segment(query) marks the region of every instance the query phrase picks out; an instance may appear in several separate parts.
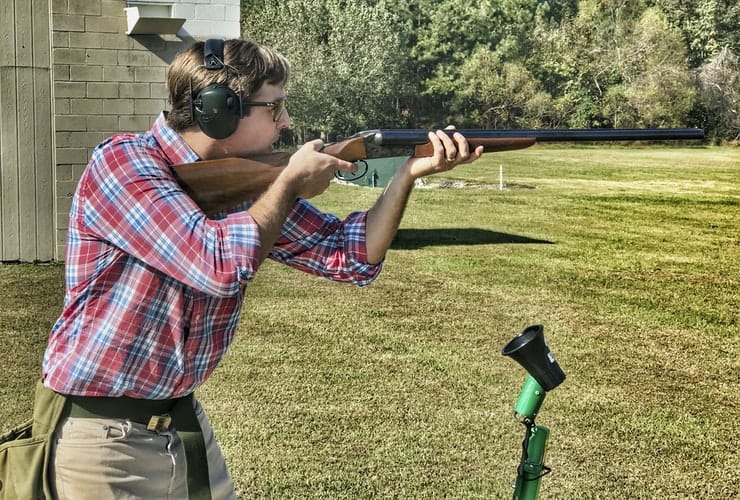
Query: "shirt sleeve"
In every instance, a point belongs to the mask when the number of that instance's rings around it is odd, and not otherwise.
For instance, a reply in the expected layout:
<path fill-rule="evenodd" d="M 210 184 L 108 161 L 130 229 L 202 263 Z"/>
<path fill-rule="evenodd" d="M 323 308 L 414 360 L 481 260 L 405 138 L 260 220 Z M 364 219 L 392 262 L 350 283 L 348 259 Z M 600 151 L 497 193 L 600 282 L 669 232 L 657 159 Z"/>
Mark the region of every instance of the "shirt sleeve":
<path fill-rule="evenodd" d="M 101 244 L 112 246 L 112 252 L 122 252 L 195 289 L 214 296 L 232 296 L 240 293 L 241 285 L 253 277 L 259 265 L 260 245 L 259 231 L 255 222 L 246 211 L 231 213 L 222 220 L 209 220 L 177 183 L 166 160 L 155 149 L 144 147 L 134 141 L 115 143 L 108 143 L 97 149 L 78 187 L 78 204 L 77 221 L 86 238 L 100 239 Z"/>
<path fill-rule="evenodd" d="M 342 220 L 331 214 L 324 214 L 305 200 L 299 200 L 294 206 L 283 227 L 279 238 L 270 254 L 272 259 L 309 273 L 336 281 L 346 282 L 364 286 L 373 281 L 382 270 L 382 262 L 376 265 L 367 263 L 366 232 L 366 212 L 353 212 Z"/>

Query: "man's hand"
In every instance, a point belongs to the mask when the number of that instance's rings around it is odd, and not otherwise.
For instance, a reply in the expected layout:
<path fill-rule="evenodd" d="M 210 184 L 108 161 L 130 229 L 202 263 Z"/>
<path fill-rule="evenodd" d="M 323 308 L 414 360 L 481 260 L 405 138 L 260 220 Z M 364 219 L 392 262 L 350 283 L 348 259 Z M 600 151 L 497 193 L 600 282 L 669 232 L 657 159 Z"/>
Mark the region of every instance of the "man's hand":
<path fill-rule="evenodd" d="M 470 163 L 478 159 L 482 155 L 484 147 L 480 146 L 471 152 L 469 145 L 463 134 L 456 133 L 451 137 L 443 131 L 429 132 L 429 139 L 434 149 L 433 156 L 424 158 L 410 158 L 406 165 L 409 173 L 413 179 L 417 179 L 429 175 L 450 170 L 458 165 Z M 449 126 L 444 130 L 452 130 L 455 126 Z"/>
<path fill-rule="evenodd" d="M 450 170 L 458 165 L 473 162 L 481 156 L 484 148 L 481 146 L 470 152 L 469 144 L 462 134 L 456 133 L 451 137 L 446 133 L 439 130 L 428 134 L 433 147 L 432 157 L 410 158 L 400 167 L 375 204 L 368 212 L 366 235 L 367 258 L 369 263 L 376 264 L 382 260 L 391 244 L 404 212 L 407 200 L 416 179 L 432 174 Z M 454 129 L 451 125 L 446 130 Z"/>
<path fill-rule="evenodd" d="M 268 255 L 279 235 L 282 227 L 297 198 L 307 199 L 318 195 L 326 190 L 336 170 L 353 173 L 356 169 L 356 165 L 321 152 L 324 146 L 322 140 L 314 140 L 302 146 L 290 159 L 288 164 L 263 194 L 247 210 L 253 218 L 260 231 L 261 248 L 260 263 L 264 260 Z"/>
<path fill-rule="evenodd" d="M 296 153 L 292 155 L 287 166 L 278 178 L 292 187 L 297 197 L 308 199 L 323 193 L 328 187 L 334 176 L 335 171 L 354 173 L 357 168 L 355 164 L 342 160 L 321 152 L 324 146 L 323 142 L 318 139 L 304 144 Z"/>

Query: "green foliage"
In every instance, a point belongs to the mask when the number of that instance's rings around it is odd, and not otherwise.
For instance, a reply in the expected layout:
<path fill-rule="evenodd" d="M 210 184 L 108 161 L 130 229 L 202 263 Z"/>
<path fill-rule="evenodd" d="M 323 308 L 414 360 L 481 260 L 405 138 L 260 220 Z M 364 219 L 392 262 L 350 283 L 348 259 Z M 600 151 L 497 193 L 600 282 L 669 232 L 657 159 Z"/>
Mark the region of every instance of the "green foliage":
<path fill-rule="evenodd" d="M 519 62 L 503 62 L 498 54 L 482 47 L 463 63 L 458 81 L 460 90 L 451 99 L 451 107 L 461 119 L 463 125 L 474 124 L 488 128 L 532 128 L 544 126 L 543 119 L 550 115 L 551 97 L 542 88 L 541 83 Z"/>
<path fill-rule="evenodd" d="M 680 30 L 689 52 L 689 59 L 691 67 L 697 67 L 718 54 L 722 48 L 727 48 L 736 53 L 740 52 L 740 4 L 735 0 L 654 0 L 654 4 L 666 15 L 672 25 Z"/>
<path fill-rule="evenodd" d="M 475 2 L 460 0 L 382 0 L 366 1 L 252 0 L 243 4 L 244 35 L 276 46 L 292 59 L 295 77 L 291 89 L 295 127 L 300 139 L 316 131 L 327 137 L 371 126 L 439 127 L 450 123 L 468 127 L 611 127 L 704 126 L 716 138 L 733 139 L 736 135 L 733 114 L 737 83 L 730 60 L 740 54 L 740 4 L 735 0 L 490 0 Z M 719 93 L 710 87 L 708 74 L 721 73 L 728 78 Z"/>
<path fill-rule="evenodd" d="M 613 76 L 614 80 L 619 82 L 610 86 L 606 92 L 602 112 L 605 119 L 615 127 L 678 127 L 683 125 L 694 104 L 694 91 L 692 79 L 685 65 L 686 55 L 679 34 L 671 31 L 662 13 L 655 9 L 647 9 L 636 21 L 626 44 L 622 51 L 627 57 L 622 58 L 619 74 Z"/>
<path fill-rule="evenodd" d="M 703 120 L 706 126 L 712 130 L 715 139 L 728 138 L 736 141 L 740 140 L 740 57 L 725 48 L 714 58 L 700 68 L 697 78 L 699 89 L 699 99 L 704 116 Z"/>
<path fill-rule="evenodd" d="M 348 134 L 359 129 L 402 122 L 400 106 L 402 96 L 409 93 L 409 79 L 405 71 L 406 56 L 401 47 L 399 35 L 394 29 L 397 24 L 391 13 L 380 6 L 370 6 L 365 2 L 357 0 L 328 0 L 321 2 L 306 0 L 291 0 L 276 2 L 265 2 L 260 7 L 254 5 L 243 17 L 244 35 L 274 47 L 283 53 L 292 63 L 292 79 L 289 90 L 291 104 L 290 111 L 294 126 L 301 140 L 309 133 L 320 132 L 324 138 L 338 134 Z"/>

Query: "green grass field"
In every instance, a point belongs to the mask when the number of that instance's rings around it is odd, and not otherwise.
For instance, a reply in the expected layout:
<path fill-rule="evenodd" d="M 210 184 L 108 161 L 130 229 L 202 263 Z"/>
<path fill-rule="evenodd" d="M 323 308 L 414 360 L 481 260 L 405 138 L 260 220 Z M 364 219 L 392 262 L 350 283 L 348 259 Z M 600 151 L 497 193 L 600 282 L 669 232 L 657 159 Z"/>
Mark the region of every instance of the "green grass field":
<path fill-rule="evenodd" d="M 568 379 L 545 399 L 537 422 L 552 429 L 546 462 L 554 471 L 542 481 L 541 498 L 735 498 L 740 496 L 740 177 L 740 148 L 537 148 L 493 155 L 416 190 L 381 277 L 364 289 L 331 283 L 268 262 L 248 290 L 239 334 L 225 362 L 198 393 L 213 423 L 242 498 L 509 498 L 524 430 L 512 417 L 513 406 L 526 375 L 519 365 L 499 353 L 507 341 L 528 325 L 540 324 Z M 62 266 L 0 265 L 0 427 L 7 428 L 27 418 L 48 330 L 60 309 L 64 291 Z M 339 216 L 371 206 L 378 189 L 334 185 L 315 203 Z M 506 189 L 499 191 L 499 165 L 503 165 Z"/>

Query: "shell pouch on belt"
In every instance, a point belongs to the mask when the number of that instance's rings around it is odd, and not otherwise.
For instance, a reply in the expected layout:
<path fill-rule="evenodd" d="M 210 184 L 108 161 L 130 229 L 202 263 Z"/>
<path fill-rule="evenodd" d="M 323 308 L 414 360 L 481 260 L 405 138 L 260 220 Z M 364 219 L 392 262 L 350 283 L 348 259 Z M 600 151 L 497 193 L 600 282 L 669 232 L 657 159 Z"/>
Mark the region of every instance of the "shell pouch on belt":
<path fill-rule="evenodd" d="M 59 420 L 66 398 L 48 389 L 39 381 L 36 386 L 33 419 L 0 436 L 0 500 L 23 499 L 33 500 L 51 498 L 51 493 L 47 478 L 51 443 L 55 428 Z"/>

